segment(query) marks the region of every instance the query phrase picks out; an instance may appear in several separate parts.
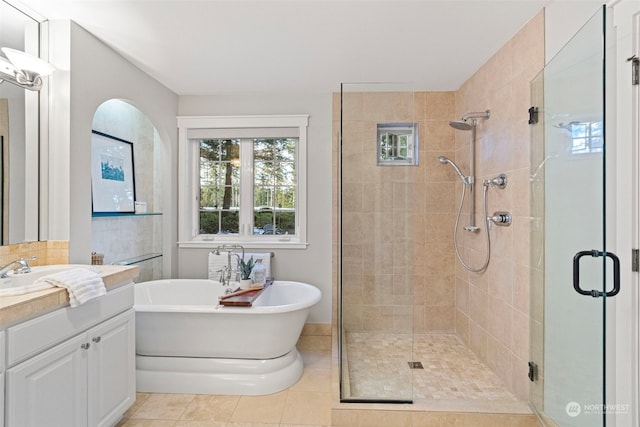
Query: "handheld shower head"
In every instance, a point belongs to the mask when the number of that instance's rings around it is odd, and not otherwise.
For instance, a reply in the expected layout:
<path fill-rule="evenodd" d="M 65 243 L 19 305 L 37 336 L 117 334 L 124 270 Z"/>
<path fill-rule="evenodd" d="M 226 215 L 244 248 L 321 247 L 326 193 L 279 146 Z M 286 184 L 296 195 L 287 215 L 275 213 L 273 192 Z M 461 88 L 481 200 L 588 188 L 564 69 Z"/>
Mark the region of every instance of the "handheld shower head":
<path fill-rule="evenodd" d="M 464 184 L 469 184 L 471 180 L 471 177 L 468 177 L 463 174 L 460 169 L 453 161 L 448 158 L 444 156 L 440 156 L 436 159 L 442 164 L 447 164 L 451 165 L 454 170 L 460 178 Z"/>

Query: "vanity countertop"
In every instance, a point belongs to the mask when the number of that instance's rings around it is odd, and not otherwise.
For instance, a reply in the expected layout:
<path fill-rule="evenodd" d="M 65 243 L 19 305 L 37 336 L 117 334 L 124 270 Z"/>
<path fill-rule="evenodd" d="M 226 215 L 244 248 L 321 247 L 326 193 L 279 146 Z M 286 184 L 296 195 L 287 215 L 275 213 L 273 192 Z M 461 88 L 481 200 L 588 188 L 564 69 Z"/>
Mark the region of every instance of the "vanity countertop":
<path fill-rule="evenodd" d="M 54 287 L 52 288 L 20 295 L 0 297 L 0 329 L 5 327 L 69 305 L 69 299 L 67 290 L 63 288 Z M 91 266 L 99 269 L 99 270 L 107 291 L 111 288 L 131 281 L 138 277 L 139 273 L 138 266 L 103 265 L 99 266 Z"/>

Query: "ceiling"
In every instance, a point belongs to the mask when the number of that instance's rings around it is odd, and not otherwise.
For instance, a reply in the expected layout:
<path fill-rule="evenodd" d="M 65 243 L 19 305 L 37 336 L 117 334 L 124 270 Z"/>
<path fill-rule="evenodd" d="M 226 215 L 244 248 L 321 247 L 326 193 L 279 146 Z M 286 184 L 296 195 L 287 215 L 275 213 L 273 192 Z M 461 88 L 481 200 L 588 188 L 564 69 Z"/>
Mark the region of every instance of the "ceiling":
<path fill-rule="evenodd" d="M 455 90 L 551 0 L 401 0 L 379 1 L 355 0 L 200 0 L 19 0 L 23 4 L 47 19 L 72 19 L 144 71 L 179 95 L 198 95 L 240 93 L 322 93 L 339 91 L 341 82 L 407 82 L 412 89 L 429 90 Z"/>

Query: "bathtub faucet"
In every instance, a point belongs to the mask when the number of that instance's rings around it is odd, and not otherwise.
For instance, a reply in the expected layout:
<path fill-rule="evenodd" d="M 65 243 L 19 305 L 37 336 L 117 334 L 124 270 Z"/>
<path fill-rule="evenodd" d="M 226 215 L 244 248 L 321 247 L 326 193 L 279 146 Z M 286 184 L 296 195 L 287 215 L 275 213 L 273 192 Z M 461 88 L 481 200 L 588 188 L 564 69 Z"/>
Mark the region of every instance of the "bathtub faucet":
<path fill-rule="evenodd" d="M 240 274 L 238 266 L 241 258 L 239 254 L 230 252 L 228 254 L 228 265 L 224 266 L 221 270 L 217 270 L 221 273 L 219 281 L 222 285 L 226 287 L 230 286 L 231 278 L 234 274 L 234 281 L 239 283 L 240 278 Z M 232 254 L 236 257 L 236 266 L 235 271 L 231 265 Z"/>
<path fill-rule="evenodd" d="M 235 277 L 234 281 L 239 282 L 241 278 L 240 273 L 240 260 L 244 258 L 243 257 L 241 258 L 239 254 L 234 252 L 230 252 L 230 258 L 233 254 L 236 258 L 236 266 L 235 270 L 231 270 L 230 273 L 235 271 Z M 228 263 L 231 264 L 231 262 Z"/>
<path fill-rule="evenodd" d="M 230 283 L 232 275 L 235 271 L 234 281 L 238 282 L 240 278 L 239 265 L 240 260 L 244 258 L 244 247 L 240 245 L 222 245 L 218 246 L 214 252 L 217 256 L 220 254 L 220 250 L 227 250 L 228 259 L 227 261 L 227 265 L 217 271 L 221 273 L 219 281 L 223 286 L 228 287 Z M 232 254 L 237 258 L 236 267 L 234 271 L 231 261 L 232 259 Z M 233 249 L 240 250 L 242 251 L 242 256 L 235 252 L 232 252 Z"/>
<path fill-rule="evenodd" d="M 219 282 L 224 286 L 229 286 L 230 276 L 231 276 L 231 272 L 228 266 L 223 266 L 223 268 L 217 271 L 221 273 L 219 278 Z"/>

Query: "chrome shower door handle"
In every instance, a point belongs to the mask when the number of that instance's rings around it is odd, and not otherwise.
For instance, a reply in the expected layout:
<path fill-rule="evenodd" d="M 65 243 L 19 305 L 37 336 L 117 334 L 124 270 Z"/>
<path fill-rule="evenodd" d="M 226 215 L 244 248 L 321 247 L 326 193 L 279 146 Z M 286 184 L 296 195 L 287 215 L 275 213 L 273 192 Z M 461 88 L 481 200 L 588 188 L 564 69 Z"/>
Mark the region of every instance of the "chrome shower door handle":
<path fill-rule="evenodd" d="M 575 254 L 573 261 L 573 286 L 576 292 L 582 295 L 591 296 L 595 298 L 604 296 L 608 297 L 612 297 L 618 294 L 620 290 L 620 262 L 618 257 L 614 253 L 608 252 L 602 252 L 594 249 L 589 251 L 581 251 Z M 614 275 L 613 282 L 613 289 L 609 291 L 605 292 L 598 290 L 585 290 L 580 287 L 580 260 L 582 257 L 587 255 L 594 257 L 598 257 L 605 256 L 613 260 L 613 271 Z"/>

